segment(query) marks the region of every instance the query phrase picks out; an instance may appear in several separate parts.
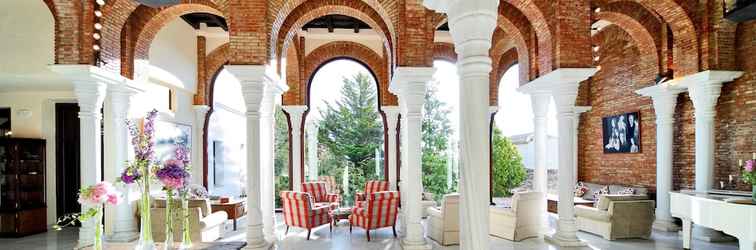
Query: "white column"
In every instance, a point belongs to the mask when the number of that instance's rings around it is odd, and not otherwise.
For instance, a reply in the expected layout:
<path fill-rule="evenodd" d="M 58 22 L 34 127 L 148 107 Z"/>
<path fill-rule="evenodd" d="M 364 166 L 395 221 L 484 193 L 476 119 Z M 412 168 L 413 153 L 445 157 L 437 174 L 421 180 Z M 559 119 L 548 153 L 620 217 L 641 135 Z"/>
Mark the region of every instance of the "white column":
<path fill-rule="evenodd" d="M 78 114 L 80 121 L 80 183 L 81 187 L 86 187 L 94 184 L 102 180 L 101 163 L 101 122 L 102 118 L 101 111 L 106 94 L 107 85 L 119 84 L 123 82 L 123 78 L 97 67 L 89 65 L 53 65 L 49 68 L 73 83 L 74 90 L 78 103 L 80 109 Z M 92 236 L 96 225 L 93 219 L 83 223 L 79 230 L 78 248 L 93 244 Z M 81 211 L 87 211 L 90 207 L 86 206 L 82 206 Z"/>
<path fill-rule="evenodd" d="M 389 90 L 398 96 L 401 101 L 400 105 L 403 122 L 402 129 L 407 132 L 403 134 L 405 142 L 402 153 L 405 154 L 406 162 L 403 162 L 406 170 L 406 179 L 403 179 L 402 198 L 406 206 L 402 208 L 406 225 L 406 232 L 401 244 L 404 249 L 430 249 L 430 245 L 425 240 L 423 226 L 421 225 L 422 207 L 420 203 L 421 199 L 422 179 L 422 152 L 421 148 L 422 132 L 422 114 L 427 84 L 431 80 L 435 69 L 428 67 L 400 67 L 396 69 Z"/>
<path fill-rule="evenodd" d="M 307 110 L 307 106 L 283 106 L 283 108 L 289 115 L 292 133 L 291 146 L 292 154 L 291 152 L 292 160 L 292 177 L 291 175 L 293 190 L 296 191 L 301 191 L 302 177 L 302 143 L 301 139 L 302 133 L 302 120 L 304 112 Z"/>
<path fill-rule="evenodd" d="M 263 218 L 263 231 L 265 236 L 268 241 L 274 242 L 276 238 L 275 233 L 275 163 L 275 111 L 279 108 L 281 94 L 287 89 L 286 85 L 280 85 L 277 76 L 273 76 L 270 82 L 265 86 L 260 113 L 261 133 L 260 137 L 261 141 L 261 169 L 262 197 L 261 206 Z"/>
<path fill-rule="evenodd" d="M 531 94 L 531 103 L 534 116 L 533 120 L 534 126 L 534 145 L 535 149 L 534 166 L 535 164 L 533 186 L 534 190 L 540 192 L 547 193 L 548 182 L 547 171 L 547 151 L 548 137 L 547 133 L 548 121 L 547 116 L 548 108 L 551 98 L 551 94 L 547 91 L 525 91 L 521 87 L 521 91 Z"/>
<path fill-rule="evenodd" d="M 575 106 L 575 110 L 574 129 L 575 131 L 573 135 L 573 160 L 574 164 L 573 179 L 573 183 L 576 184 L 578 180 L 578 144 L 578 140 L 580 120 L 580 115 L 583 113 L 591 110 L 591 106 Z"/>
<path fill-rule="evenodd" d="M 400 111 L 398 106 L 383 106 L 382 109 L 386 117 L 387 124 L 388 150 L 385 154 L 385 161 L 388 161 L 388 171 L 389 189 L 393 191 L 397 191 L 397 173 L 396 169 L 397 165 L 397 142 L 396 138 L 397 134 L 397 128 L 398 116 Z"/>
<path fill-rule="evenodd" d="M 263 148 L 269 146 L 261 144 L 261 114 L 262 104 L 266 90 L 275 80 L 274 75 L 266 72 L 268 67 L 263 65 L 228 65 L 224 68 L 238 79 L 241 85 L 247 112 L 246 110 L 247 142 L 246 148 L 247 162 L 247 188 L 246 192 L 247 196 L 247 229 L 246 236 L 247 244 L 244 249 L 269 249 L 272 245 L 265 237 L 263 230 L 263 215 L 261 205 L 263 197 L 268 197 L 262 194 L 261 173 L 263 158 L 262 152 Z"/>
<path fill-rule="evenodd" d="M 736 71 L 704 71 L 674 80 L 670 83 L 678 86 L 687 88 L 690 97 L 694 107 L 695 127 L 695 190 L 698 192 L 707 192 L 712 189 L 713 185 L 714 151 L 715 144 L 714 133 L 714 120 L 716 113 L 716 106 L 718 98 L 721 92 L 721 88 L 724 83 L 732 81 L 742 75 L 742 72 Z M 721 232 L 698 226 L 693 228 L 693 237 L 697 239 L 708 241 L 722 241 L 730 239 Z"/>
<path fill-rule="evenodd" d="M 674 115 L 678 94 L 685 91 L 682 89 L 670 88 L 666 85 L 655 85 L 635 91 L 638 94 L 652 98 L 654 108 L 656 117 L 656 189 L 657 193 L 656 202 L 655 220 L 653 224 L 654 229 L 665 231 L 677 231 L 681 228 L 675 224 L 670 212 L 670 202 L 669 193 L 672 189 L 673 148 L 674 134 Z"/>
<path fill-rule="evenodd" d="M 204 174 L 204 131 L 207 114 L 211 108 L 207 105 L 194 105 L 192 106 L 194 113 L 192 131 L 193 135 L 191 145 L 191 166 L 192 182 L 195 184 L 202 185 L 205 178 L 208 178 Z"/>
<path fill-rule="evenodd" d="M 489 143 L 490 133 L 488 112 L 490 75 L 492 67 L 489 52 L 493 31 L 497 24 L 498 7 L 499 1 L 495 0 L 473 0 L 459 1 L 437 0 L 425 0 L 424 5 L 430 8 L 447 14 L 450 31 L 458 57 L 457 64 L 460 81 L 464 86 L 460 88 L 460 199 L 460 249 L 466 250 L 473 249 L 489 249 L 489 168 Z"/>
<path fill-rule="evenodd" d="M 575 132 L 575 100 L 577 96 L 579 83 L 594 74 L 597 69 L 591 68 L 561 68 L 553 71 L 532 81 L 520 89 L 531 92 L 536 91 L 547 91 L 551 93 L 556 104 L 559 136 L 558 141 L 558 158 L 559 162 L 558 189 L 558 196 L 559 200 L 557 230 L 553 235 L 549 235 L 545 238 L 560 246 L 582 246 L 586 245 L 576 235 L 577 228 L 575 223 L 573 195 L 574 187 L 574 170 L 575 166 L 573 137 Z"/>
<path fill-rule="evenodd" d="M 131 97 L 141 91 L 125 84 L 115 85 L 108 89 L 109 96 L 106 100 L 105 111 L 106 118 L 105 123 L 105 174 L 105 180 L 115 180 L 123 172 L 128 156 L 128 151 L 131 145 L 129 141 L 127 127 L 126 129 L 125 122 L 128 117 L 128 112 L 131 105 Z M 131 200 L 136 197 L 131 194 L 131 185 L 124 185 L 123 202 L 116 207 L 106 206 L 106 214 L 115 216 L 105 216 L 105 224 L 110 226 L 106 228 L 106 233 L 109 241 L 120 242 L 127 242 L 135 240 L 138 236 L 138 229 L 135 221 Z"/>
<path fill-rule="evenodd" d="M 318 135 L 319 125 L 315 122 L 309 122 L 306 124 L 307 138 L 307 149 L 308 159 L 309 181 L 318 181 L 318 166 L 319 162 L 318 155 Z"/>

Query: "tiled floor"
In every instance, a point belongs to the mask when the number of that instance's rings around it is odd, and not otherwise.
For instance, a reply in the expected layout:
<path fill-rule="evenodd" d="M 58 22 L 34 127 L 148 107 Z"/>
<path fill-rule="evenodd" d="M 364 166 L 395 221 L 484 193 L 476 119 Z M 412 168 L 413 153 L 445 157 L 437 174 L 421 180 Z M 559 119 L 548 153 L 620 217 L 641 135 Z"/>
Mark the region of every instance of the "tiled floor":
<path fill-rule="evenodd" d="M 308 250 L 343 249 L 357 249 L 378 250 L 401 249 L 398 239 L 393 238 L 390 228 L 371 232 L 372 241 L 367 243 L 364 230 L 356 228 L 350 235 L 348 227 L 343 222 L 330 233 L 327 225 L 314 230 L 310 241 L 306 241 L 306 231 L 292 228 L 287 236 L 283 236 L 284 225 L 278 224 L 277 249 L 287 250 L 304 249 Z M 606 249 L 610 250 L 643 249 L 682 249 L 682 242 L 677 233 L 667 233 L 654 231 L 650 240 L 635 239 L 630 240 L 607 241 L 597 236 L 585 233 L 579 233 L 579 237 L 587 242 L 589 246 L 581 249 Z M 64 249 L 72 249 L 75 245 L 77 230 L 73 228 L 60 231 L 52 231 L 47 233 L 15 239 L 0 239 L 0 249 L 41 250 Z M 532 250 L 559 249 L 540 238 L 527 239 L 520 242 L 513 242 L 498 238 L 491 237 L 491 249 L 503 250 L 516 249 Z M 693 241 L 693 249 L 728 250 L 738 250 L 736 242 L 714 244 L 700 241 Z M 220 241 L 244 241 L 244 235 L 245 221 L 241 220 L 239 226 L 240 231 L 232 231 L 229 224 L 227 235 Z M 429 240 L 434 250 L 450 250 L 459 249 L 458 246 L 443 247 Z M 552 228 L 555 220 L 553 216 L 550 219 Z M 277 222 L 281 223 L 280 217 Z"/>

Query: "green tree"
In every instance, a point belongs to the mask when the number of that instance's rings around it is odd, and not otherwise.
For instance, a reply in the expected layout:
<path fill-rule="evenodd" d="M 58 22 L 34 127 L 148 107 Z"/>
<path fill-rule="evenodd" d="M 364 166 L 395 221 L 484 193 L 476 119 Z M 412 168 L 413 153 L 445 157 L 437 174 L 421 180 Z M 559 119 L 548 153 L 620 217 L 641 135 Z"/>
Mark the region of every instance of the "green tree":
<path fill-rule="evenodd" d="M 321 111 L 320 129 L 318 136 L 319 142 L 325 147 L 320 152 L 325 156 L 326 161 L 322 163 L 324 170 L 330 171 L 329 175 L 336 176 L 338 181 L 342 181 L 340 177 L 345 166 L 349 165 L 350 186 L 348 192 L 345 192 L 345 201 L 351 201 L 355 190 L 361 190 L 364 186 L 365 180 L 382 178 L 371 171 L 374 167 L 375 161 L 374 157 L 376 149 L 380 149 L 383 141 L 383 129 L 377 106 L 377 94 L 374 81 L 370 75 L 359 73 L 350 78 L 343 78 L 344 84 L 341 90 L 342 97 L 334 104 L 326 103 L 326 110 Z"/>
<path fill-rule="evenodd" d="M 276 110 L 275 117 L 275 159 L 274 163 L 275 183 L 275 204 L 278 209 L 283 205 L 279 194 L 282 191 L 289 190 L 289 178 L 288 174 L 289 164 L 289 146 L 288 125 L 287 118 L 283 111 L 280 108 Z"/>
<path fill-rule="evenodd" d="M 440 200 L 443 194 L 456 191 L 458 189 L 454 183 L 451 187 L 447 187 L 447 175 L 452 173 L 447 173 L 448 155 L 448 147 L 449 137 L 452 131 L 448 116 L 450 112 L 444 103 L 437 98 L 438 86 L 438 82 L 434 81 L 429 87 L 425 95 L 425 102 L 423 108 L 422 131 L 422 156 L 423 186 L 426 192 L 433 193 L 436 200 Z"/>
<path fill-rule="evenodd" d="M 493 162 L 493 177 L 493 197 L 500 197 L 511 196 L 512 194 L 510 190 L 521 185 L 526 178 L 526 171 L 522 161 L 522 157 L 514 144 L 506 137 L 502 136 L 501 132 L 498 128 L 494 127 L 492 142 L 493 150 L 492 158 Z"/>

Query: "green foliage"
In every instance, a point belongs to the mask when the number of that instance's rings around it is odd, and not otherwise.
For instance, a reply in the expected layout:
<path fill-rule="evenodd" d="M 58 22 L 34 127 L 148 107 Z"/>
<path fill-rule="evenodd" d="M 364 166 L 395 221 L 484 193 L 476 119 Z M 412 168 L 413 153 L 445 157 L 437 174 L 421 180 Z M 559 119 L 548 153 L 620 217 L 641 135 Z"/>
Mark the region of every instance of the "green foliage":
<path fill-rule="evenodd" d="M 493 197 L 502 197 L 511 196 L 512 194 L 510 190 L 521 185 L 526 177 L 526 172 L 522 161 L 522 157 L 514 144 L 507 138 L 503 136 L 498 128 L 494 128 L 493 135 L 493 155 L 492 153 L 493 167 L 492 173 L 493 181 Z"/>
<path fill-rule="evenodd" d="M 343 192 L 345 202 L 351 202 L 354 190 L 363 190 L 365 180 L 376 179 L 382 179 L 381 175 L 376 175 L 374 171 L 374 160 L 375 150 L 381 147 L 383 140 L 383 124 L 378 113 L 377 100 L 377 94 L 374 81 L 370 75 L 359 73 L 350 78 L 343 78 L 344 84 L 341 90 L 342 98 L 334 104 L 327 103 L 326 110 L 322 111 L 318 139 L 321 145 L 319 149 L 320 160 L 319 167 L 320 175 L 328 175 L 336 177 L 337 182 L 341 184 L 345 166 L 349 165 L 350 187 Z"/>
<path fill-rule="evenodd" d="M 436 96 L 438 91 L 437 82 L 430 85 L 425 96 L 425 101 L 423 109 L 422 130 L 422 162 L 423 186 L 426 192 L 434 193 L 434 200 L 440 200 L 444 194 L 457 191 L 457 187 L 456 182 L 457 178 L 453 178 L 454 182 L 451 187 L 447 187 L 447 175 L 452 173 L 447 173 L 448 155 L 448 147 L 449 137 L 452 131 L 448 116 L 451 111 L 446 108 L 446 104 L 440 101 Z"/>
<path fill-rule="evenodd" d="M 280 108 L 276 110 L 275 117 L 275 149 L 274 172 L 276 177 L 275 182 L 275 206 L 278 208 L 282 206 L 282 202 L 279 193 L 282 191 L 289 190 L 289 179 L 288 175 L 289 161 L 289 141 L 288 124 L 286 115 Z"/>

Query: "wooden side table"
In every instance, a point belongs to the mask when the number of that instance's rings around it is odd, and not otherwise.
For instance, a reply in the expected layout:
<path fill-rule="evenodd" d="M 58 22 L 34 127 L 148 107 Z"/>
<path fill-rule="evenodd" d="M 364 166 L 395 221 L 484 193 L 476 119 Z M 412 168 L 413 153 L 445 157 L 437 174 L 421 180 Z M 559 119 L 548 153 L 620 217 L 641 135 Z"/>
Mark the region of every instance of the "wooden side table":
<path fill-rule="evenodd" d="M 236 231 L 237 229 L 237 219 L 245 215 L 246 213 L 246 199 L 239 199 L 237 200 L 230 201 L 226 203 L 220 203 L 216 201 L 211 202 L 211 211 L 214 212 L 221 211 L 225 211 L 228 215 L 228 219 L 233 220 L 233 230 Z"/>
<path fill-rule="evenodd" d="M 331 220 L 332 218 L 331 225 L 331 232 L 333 228 L 335 225 L 336 227 L 337 222 L 341 220 L 348 220 L 348 219 L 351 214 L 352 207 L 346 207 L 344 208 L 338 208 L 331 211 L 330 210 Z"/>

